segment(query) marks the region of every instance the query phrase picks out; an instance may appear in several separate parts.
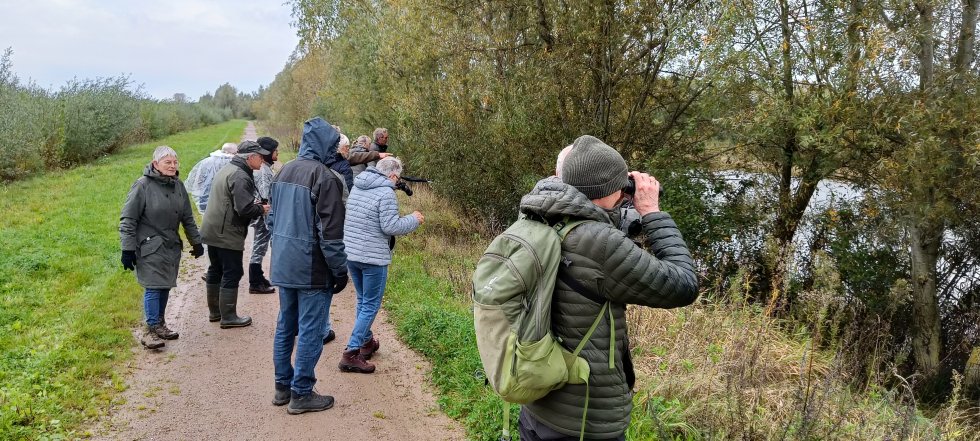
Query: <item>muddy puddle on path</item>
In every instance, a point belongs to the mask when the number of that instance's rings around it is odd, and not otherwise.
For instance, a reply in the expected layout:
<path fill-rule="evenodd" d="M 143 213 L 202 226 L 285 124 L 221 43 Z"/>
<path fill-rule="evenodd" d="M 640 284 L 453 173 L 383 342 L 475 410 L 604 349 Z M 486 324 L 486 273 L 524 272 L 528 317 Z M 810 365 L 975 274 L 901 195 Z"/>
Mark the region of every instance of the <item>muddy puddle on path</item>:
<path fill-rule="evenodd" d="M 351 332 L 356 297 L 352 285 L 334 297 L 330 313 L 338 338 L 325 346 L 316 370 L 318 392 L 335 396 L 335 406 L 330 410 L 293 416 L 286 413 L 286 408 L 271 405 L 274 388 L 272 360 L 272 342 L 278 310 L 278 295 L 247 294 L 247 275 L 241 283 L 238 312 L 253 317 L 253 326 L 222 330 L 217 323 L 208 322 L 202 275 L 206 271 L 207 257 L 196 259 L 184 256 L 177 288 L 172 291 L 167 310 L 167 323 L 181 334 L 160 351 L 144 351 L 134 339 L 135 354 L 128 367 L 127 390 L 121 394 L 122 402 L 89 429 L 98 440 L 428 440 L 463 440 L 466 436 L 460 425 L 441 413 L 425 379 L 430 367 L 425 360 L 398 341 L 384 311 L 379 314 L 374 329 L 382 347 L 372 360 L 378 367 L 374 374 L 341 373 L 337 367 L 343 347 Z M 252 243 L 248 238 L 245 259 L 246 263 Z M 264 265 L 268 274 L 268 256 Z"/>

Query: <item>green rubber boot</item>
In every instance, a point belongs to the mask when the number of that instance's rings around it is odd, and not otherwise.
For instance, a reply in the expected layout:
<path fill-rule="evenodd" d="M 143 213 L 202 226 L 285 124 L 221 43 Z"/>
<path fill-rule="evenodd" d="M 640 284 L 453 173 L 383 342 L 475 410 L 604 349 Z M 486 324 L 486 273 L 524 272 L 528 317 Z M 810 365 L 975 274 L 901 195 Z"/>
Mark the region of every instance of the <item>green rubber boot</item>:
<path fill-rule="evenodd" d="M 219 307 L 221 315 L 220 324 L 220 328 L 225 328 L 244 327 L 252 324 L 252 319 L 248 316 L 237 316 L 237 308 L 238 292 L 237 288 L 219 288 Z"/>

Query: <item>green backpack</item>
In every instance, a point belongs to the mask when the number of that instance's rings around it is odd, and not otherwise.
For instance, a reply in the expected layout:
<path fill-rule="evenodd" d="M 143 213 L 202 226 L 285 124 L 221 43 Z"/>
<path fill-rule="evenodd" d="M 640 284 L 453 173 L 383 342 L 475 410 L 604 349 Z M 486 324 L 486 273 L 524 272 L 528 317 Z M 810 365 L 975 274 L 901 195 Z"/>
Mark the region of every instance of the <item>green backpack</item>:
<path fill-rule="evenodd" d="M 551 334 L 551 316 L 552 300 L 558 268 L 561 262 L 561 243 L 572 229 L 585 221 L 560 222 L 553 226 L 531 219 L 520 219 L 493 240 L 478 263 L 473 276 L 474 321 L 478 348 L 487 380 L 497 394 L 506 402 L 524 404 L 534 401 L 567 384 L 588 384 L 590 369 L 587 361 L 578 355 L 609 308 L 607 303 L 577 348 L 569 353 Z M 504 437 L 509 437 L 509 405 L 504 404 Z"/>

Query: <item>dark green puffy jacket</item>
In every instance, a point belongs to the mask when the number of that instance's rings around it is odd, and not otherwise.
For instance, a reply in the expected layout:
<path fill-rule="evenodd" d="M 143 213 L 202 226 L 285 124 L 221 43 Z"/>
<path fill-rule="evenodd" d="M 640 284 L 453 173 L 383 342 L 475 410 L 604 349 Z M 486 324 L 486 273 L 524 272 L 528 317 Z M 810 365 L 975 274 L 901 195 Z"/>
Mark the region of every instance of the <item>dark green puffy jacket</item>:
<path fill-rule="evenodd" d="M 605 210 L 592 203 L 584 194 L 555 178 L 548 178 L 539 182 L 531 192 L 521 199 L 521 213 L 555 222 L 565 218 L 590 220 L 572 230 L 562 244 L 563 264 L 559 266 L 559 275 L 554 294 L 552 312 L 552 331 L 569 352 L 578 345 L 599 313 L 602 305 L 594 300 L 610 301 L 615 324 L 615 369 L 609 369 L 610 327 L 608 318 L 603 319 L 580 354 L 590 364 L 589 399 L 585 437 L 602 439 L 617 438 L 628 427 L 632 405 L 633 370 L 628 351 L 628 332 L 626 324 L 626 304 L 633 304 L 662 308 L 673 308 L 691 304 L 698 296 L 698 283 L 689 251 L 676 225 L 666 212 L 649 213 L 641 219 L 647 252 L 614 226 Z M 579 436 L 586 395 L 586 385 L 567 385 L 524 407 L 539 421 L 559 432 L 572 436 Z M 575 291 L 562 281 L 562 271 L 579 283 L 593 299 Z"/>

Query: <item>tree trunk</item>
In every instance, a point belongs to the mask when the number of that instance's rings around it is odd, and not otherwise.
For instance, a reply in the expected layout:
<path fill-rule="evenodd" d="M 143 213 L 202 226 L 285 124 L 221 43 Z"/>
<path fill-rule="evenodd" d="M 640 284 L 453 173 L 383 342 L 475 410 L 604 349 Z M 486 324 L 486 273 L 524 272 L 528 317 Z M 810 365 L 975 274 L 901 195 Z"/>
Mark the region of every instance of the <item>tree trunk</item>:
<path fill-rule="evenodd" d="M 980 347 L 975 347 L 972 352 L 971 356 L 967 362 L 965 372 L 964 385 L 969 388 L 980 387 Z"/>
<path fill-rule="evenodd" d="M 911 245 L 913 302 L 912 335 L 913 355 L 919 370 L 927 376 L 934 373 L 939 365 L 941 347 L 940 342 L 940 322 L 937 293 L 937 276 L 936 271 L 939 254 L 939 247 L 942 240 L 943 226 L 934 221 L 922 219 L 909 228 Z"/>

